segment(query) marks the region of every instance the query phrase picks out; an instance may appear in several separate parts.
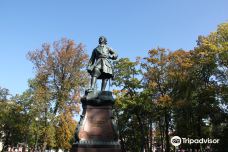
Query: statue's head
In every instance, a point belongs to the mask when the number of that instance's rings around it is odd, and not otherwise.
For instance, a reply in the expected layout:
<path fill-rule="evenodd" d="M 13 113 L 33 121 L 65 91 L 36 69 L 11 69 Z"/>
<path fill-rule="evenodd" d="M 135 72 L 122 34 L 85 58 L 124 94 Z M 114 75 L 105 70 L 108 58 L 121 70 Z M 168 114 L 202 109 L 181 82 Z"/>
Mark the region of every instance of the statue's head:
<path fill-rule="evenodd" d="M 100 36 L 99 39 L 99 44 L 107 44 L 107 40 L 104 36 Z"/>

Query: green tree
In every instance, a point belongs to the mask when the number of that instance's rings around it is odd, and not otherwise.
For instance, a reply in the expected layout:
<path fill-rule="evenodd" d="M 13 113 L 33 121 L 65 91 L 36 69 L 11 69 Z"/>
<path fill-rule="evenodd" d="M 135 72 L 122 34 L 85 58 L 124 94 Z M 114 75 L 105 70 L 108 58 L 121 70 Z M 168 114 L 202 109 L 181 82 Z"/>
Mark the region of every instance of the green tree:
<path fill-rule="evenodd" d="M 170 83 L 169 78 L 168 68 L 169 62 L 168 54 L 167 50 L 160 48 L 156 49 L 153 49 L 148 51 L 149 56 L 145 58 L 147 62 L 143 64 L 146 71 L 145 73 L 145 77 L 147 82 L 147 86 L 150 91 L 151 89 L 153 93 L 152 95 L 152 99 L 154 103 L 155 103 L 157 107 L 157 111 L 162 115 L 160 118 L 159 123 L 161 130 L 160 129 L 161 135 L 161 141 L 162 151 L 163 149 L 163 137 L 164 139 L 163 133 L 165 136 L 165 146 L 166 144 L 165 150 L 168 152 L 170 151 L 169 132 L 171 128 L 171 112 L 173 99 L 172 98 L 172 93 L 173 85 Z"/>
<path fill-rule="evenodd" d="M 221 137 L 221 133 L 227 129 L 227 99 L 226 101 L 227 96 L 224 90 L 227 90 L 227 67 L 228 51 L 227 53 L 228 28 L 227 24 L 220 24 L 216 32 L 212 32 L 209 36 L 200 36 L 198 39 L 198 43 L 196 48 L 192 52 L 193 57 L 191 58 L 194 62 L 194 69 L 195 73 L 193 73 L 193 79 L 197 85 L 194 95 L 195 107 L 197 114 L 198 119 L 197 128 L 197 134 L 199 137 L 203 136 L 203 129 L 206 128 L 201 126 L 206 124 L 201 121 L 206 118 L 211 124 L 210 128 L 212 131 L 210 132 L 212 137 L 216 138 Z M 219 147 L 222 148 L 219 146 L 213 149 L 219 151 Z"/>
<path fill-rule="evenodd" d="M 63 40 L 57 41 L 53 43 L 53 48 L 48 44 L 43 44 L 42 49 L 38 49 L 34 51 L 28 52 L 28 59 L 33 63 L 36 70 L 36 75 L 35 79 L 31 83 L 31 87 L 33 91 L 34 95 L 34 100 L 40 107 L 37 109 L 41 119 L 46 125 L 48 121 L 55 125 L 55 144 L 56 148 L 70 149 L 71 145 L 70 142 L 73 137 L 74 131 L 76 126 L 76 122 L 73 117 L 78 113 L 80 108 L 79 103 L 80 92 L 84 88 L 88 81 L 88 77 L 84 69 L 87 62 L 87 54 L 84 52 L 83 45 L 81 44 L 76 45 L 73 40 L 69 40 L 64 38 Z M 42 135 L 43 139 L 43 145 L 47 145 L 48 141 L 48 134 L 44 134 L 48 130 L 52 130 L 54 128 L 44 127 L 44 131 Z"/>
<path fill-rule="evenodd" d="M 116 113 L 118 120 L 118 125 L 120 134 L 120 138 L 122 147 L 122 151 L 142 151 L 146 150 L 147 151 L 152 150 L 152 121 L 151 117 L 152 111 L 152 103 L 146 91 L 143 91 L 143 79 L 142 70 L 140 64 L 140 57 L 134 63 L 127 58 L 120 58 L 115 64 L 115 75 L 116 73 L 114 84 L 118 88 L 114 92 L 116 96 Z"/>
<path fill-rule="evenodd" d="M 22 143 L 27 133 L 27 129 L 26 116 L 23 112 L 23 108 L 22 105 L 15 100 L 15 97 L 9 97 L 9 92 L 7 89 L 1 88 L 0 91 L 1 92 L 0 95 L 1 102 L 0 103 L 0 112 L 1 110 L 0 118 L 0 129 L 1 135 L 0 137 L 4 145 L 3 147 L 3 151 L 7 151 L 8 146 L 17 146 L 18 143 Z"/>

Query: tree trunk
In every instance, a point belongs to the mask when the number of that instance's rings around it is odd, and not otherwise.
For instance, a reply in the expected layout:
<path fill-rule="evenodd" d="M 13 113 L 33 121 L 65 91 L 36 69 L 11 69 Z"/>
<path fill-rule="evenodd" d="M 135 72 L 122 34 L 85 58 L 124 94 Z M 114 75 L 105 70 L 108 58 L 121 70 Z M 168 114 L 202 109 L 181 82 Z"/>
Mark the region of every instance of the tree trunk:
<path fill-rule="evenodd" d="M 164 136 L 164 131 L 163 126 L 163 122 L 160 118 L 159 122 L 160 136 L 161 148 L 162 152 L 163 152 L 164 148 L 164 142 L 163 144 Z"/>
<path fill-rule="evenodd" d="M 47 142 L 44 142 L 42 145 L 42 152 L 45 152 L 47 144 Z"/>
<path fill-rule="evenodd" d="M 119 132 L 119 137 L 121 146 L 121 150 L 122 152 L 126 152 L 125 148 L 125 144 L 123 139 L 122 134 L 123 133 Z M 119 126 L 118 123 L 119 118 L 118 111 L 119 110 L 115 110 L 116 115 L 117 119 L 117 126 Z"/>
<path fill-rule="evenodd" d="M 201 117 L 199 114 L 198 118 L 197 129 L 197 134 L 198 138 L 201 138 Z M 196 148 L 198 152 L 200 149 L 200 144 L 196 144 Z"/>
<path fill-rule="evenodd" d="M 10 137 L 10 132 L 8 130 L 7 132 L 4 138 L 5 138 L 5 141 L 3 147 L 3 151 L 8 151 L 8 146 L 10 145 L 9 141 Z"/>
<path fill-rule="evenodd" d="M 144 128 L 141 118 L 139 114 L 137 114 L 137 118 L 140 126 L 141 138 L 141 142 L 140 151 L 143 152 L 144 152 L 145 138 Z"/>
<path fill-rule="evenodd" d="M 149 150 L 151 152 L 152 152 L 153 142 L 153 129 L 152 122 L 150 119 L 150 125 L 149 129 L 150 133 L 149 135 L 150 135 L 149 139 L 150 141 L 149 142 L 149 147 L 150 145 Z"/>
<path fill-rule="evenodd" d="M 166 148 L 165 152 L 170 152 L 170 148 L 169 133 L 169 112 L 168 114 L 167 110 L 165 110 L 165 136 L 166 144 Z"/>

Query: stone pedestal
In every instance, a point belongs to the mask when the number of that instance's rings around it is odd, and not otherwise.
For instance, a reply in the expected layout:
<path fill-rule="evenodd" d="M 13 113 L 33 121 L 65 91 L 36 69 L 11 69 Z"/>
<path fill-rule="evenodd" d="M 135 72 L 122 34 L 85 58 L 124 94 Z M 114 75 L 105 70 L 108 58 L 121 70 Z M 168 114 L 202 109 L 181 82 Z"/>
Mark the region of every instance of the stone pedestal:
<path fill-rule="evenodd" d="M 121 150 L 120 145 L 118 141 L 118 135 L 115 121 L 113 117 L 112 108 L 113 108 L 114 100 L 112 96 L 112 93 L 108 91 L 104 91 L 102 92 L 86 92 L 85 96 L 81 99 L 82 104 L 83 108 L 83 112 L 81 116 L 81 118 L 76 130 L 76 136 L 75 134 L 76 143 L 74 143 L 72 147 L 71 152 L 120 152 Z"/>

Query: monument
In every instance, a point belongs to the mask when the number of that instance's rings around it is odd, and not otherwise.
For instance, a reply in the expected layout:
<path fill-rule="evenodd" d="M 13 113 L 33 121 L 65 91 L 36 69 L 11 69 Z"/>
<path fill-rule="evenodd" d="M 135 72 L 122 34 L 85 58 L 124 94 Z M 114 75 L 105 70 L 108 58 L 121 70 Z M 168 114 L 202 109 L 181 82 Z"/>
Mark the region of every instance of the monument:
<path fill-rule="evenodd" d="M 85 91 L 85 95 L 81 99 L 83 110 L 79 123 L 76 129 L 75 138 L 75 142 L 72 147 L 71 152 L 120 152 L 121 148 L 118 139 L 118 133 L 114 117 L 112 112 L 114 103 L 115 101 L 110 91 L 105 91 L 108 80 L 113 78 L 113 66 L 111 60 L 117 59 L 117 54 L 111 48 L 107 46 L 107 40 L 103 35 L 99 39 L 99 44 L 93 51 L 90 59 L 88 65 L 87 70 L 91 76 L 90 88 Z M 97 79 L 101 79 L 102 81 L 101 87 L 101 91 L 97 91 L 95 87 Z"/>

